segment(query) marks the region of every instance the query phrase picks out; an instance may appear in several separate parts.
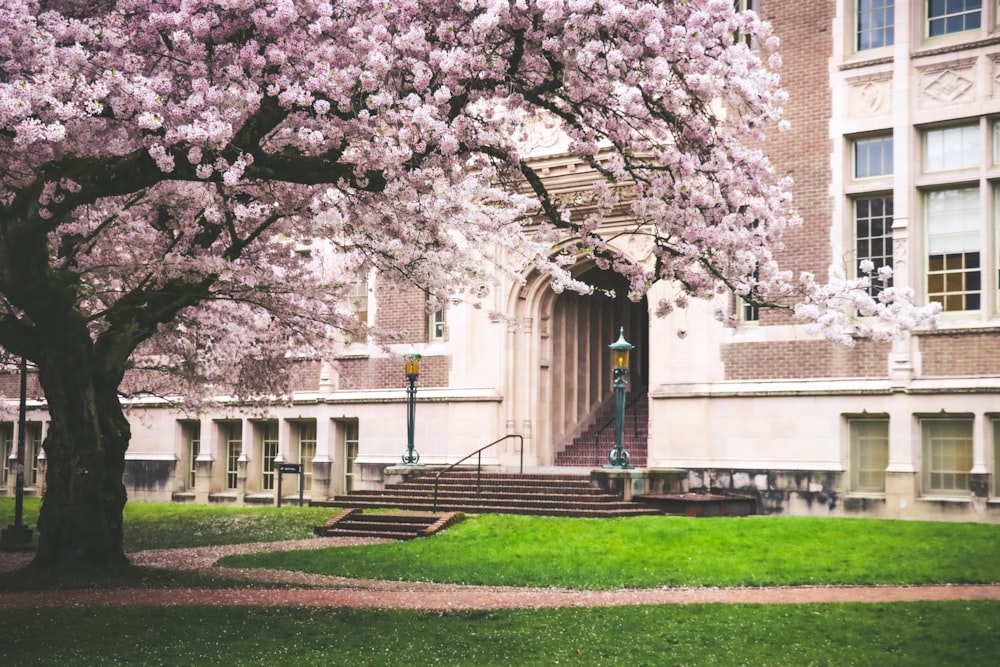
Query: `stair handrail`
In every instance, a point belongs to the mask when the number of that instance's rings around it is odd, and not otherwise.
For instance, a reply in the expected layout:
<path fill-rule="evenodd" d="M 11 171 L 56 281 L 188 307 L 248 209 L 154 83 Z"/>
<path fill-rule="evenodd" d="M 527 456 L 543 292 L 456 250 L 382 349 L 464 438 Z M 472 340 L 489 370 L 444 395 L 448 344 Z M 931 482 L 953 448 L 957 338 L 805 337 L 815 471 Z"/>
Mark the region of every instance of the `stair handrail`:
<path fill-rule="evenodd" d="M 639 402 L 640 399 L 648 397 L 645 392 L 635 392 L 635 394 L 626 404 L 622 413 L 627 413 L 629 409 Z M 605 429 L 614 424 L 615 420 L 614 416 L 597 430 L 594 436 L 594 445 L 599 444 L 601 435 Z M 633 435 L 638 435 L 638 417 L 633 418 Z"/>
<path fill-rule="evenodd" d="M 480 491 L 481 481 L 481 453 L 485 450 L 508 439 L 515 438 L 519 439 L 520 463 L 520 467 L 519 474 L 523 474 L 523 464 L 524 450 L 523 445 L 524 437 L 519 434 L 508 434 L 474 451 L 445 468 L 435 474 L 434 493 L 432 512 L 437 512 L 437 507 L 439 483 L 439 479 L 444 473 L 448 472 L 473 456 L 478 455 L 477 464 L 477 480 L 476 489 L 477 495 Z"/>

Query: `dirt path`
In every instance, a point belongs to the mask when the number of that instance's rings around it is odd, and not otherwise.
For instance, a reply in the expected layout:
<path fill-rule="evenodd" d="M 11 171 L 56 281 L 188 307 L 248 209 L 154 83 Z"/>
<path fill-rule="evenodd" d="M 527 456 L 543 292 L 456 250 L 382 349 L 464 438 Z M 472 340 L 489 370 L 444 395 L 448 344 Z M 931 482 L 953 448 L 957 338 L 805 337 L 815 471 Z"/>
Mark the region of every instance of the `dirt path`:
<path fill-rule="evenodd" d="M 883 602 L 930 600 L 1000 600 L 1000 585 L 779 587 L 765 588 L 675 588 L 592 591 L 540 588 L 491 587 L 356 579 L 283 571 L 220 569 L 211 565 L 225 555 L 263 551 L 340 546 L 378 541 L 337 538 L 324 538 L 287 542 L 139 552 L 131 555 L 134 564 L 168 569 L 203 570 L 231 578 L 287 584 L 289 588 L 273 589 L 249 588 L 206 589 L 195 588 L 67 590 L 56 591 L 0 592 L 0 608 L 33 608 L 62 606 L 157 605 L 241 605 L 338 606 L 421 609 L 438 611 L 479 609 L 710 603 L 798 603 Z M 31 554 L 0 554 L 0 570 L 13 570 L 27 563 Z"/>

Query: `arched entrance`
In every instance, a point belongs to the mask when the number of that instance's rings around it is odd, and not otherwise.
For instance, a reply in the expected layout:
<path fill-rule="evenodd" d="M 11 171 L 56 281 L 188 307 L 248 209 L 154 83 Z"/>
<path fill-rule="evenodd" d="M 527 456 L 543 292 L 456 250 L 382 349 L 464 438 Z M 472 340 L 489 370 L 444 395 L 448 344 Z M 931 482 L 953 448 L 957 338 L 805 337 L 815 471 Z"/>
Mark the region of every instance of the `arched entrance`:
<path fill-rule="evenodd" d="M 589 296 L 566 292 L 558 294 L 539 282 L 520 292 L 520 327 L 511 333 L 513 367 L 509 375 L 509 428 L 527 435 L 530 441 L 526 460 L 544 466 L 557 464 L 557 454 L 606 410 L 612 398 L 611 356 L 608 345 L 616 340 L 622 327 L 627 340 L 635 346 L 630 362 L 629 392 L 644 392 L 648 376 L 649 344 L 649 316 L 646 298 L 635 304 L 627 298 L 628 282 L 616 273 L 599 269 L 591 263 L 579 266 L 578 277 L 597 288 Z"/>

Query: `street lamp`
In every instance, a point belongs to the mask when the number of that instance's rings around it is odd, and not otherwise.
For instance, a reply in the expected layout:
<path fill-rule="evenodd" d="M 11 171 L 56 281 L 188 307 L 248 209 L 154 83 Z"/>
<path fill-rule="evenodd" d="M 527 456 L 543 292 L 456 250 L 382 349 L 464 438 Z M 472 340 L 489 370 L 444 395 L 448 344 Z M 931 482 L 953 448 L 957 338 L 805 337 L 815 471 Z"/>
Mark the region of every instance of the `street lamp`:
<path fill-rule="evenodd" d="M 624 337 L 624 327 L 621 327 L 619 339 L 608 346 L 612 353 L 613 377 L 613 386 L 615 406 L 615 417 L 614 430 L 615 442 L 614 447 L 609 454 L 609 468 L 629 468 L 629 453 L 623 449 L 623 440 L 626 381 L 625 377 L 628 373 L 630 350 L 635 349 L 633 345 L 627 342 Z"/>
<path fill-rule="evenodd" d="M 6 551 L 25 549 L 30 548 L 32 544 L 32 530 L 23 524 L 24 468 L 24 457 L 26 420 L 27 364 L 26 359 L 23 355 L 20 360 L 20 391 L 16 467 L 15 508 L 15 523 L 8 528 L 0 532 L 0 547 Z"/>
<path fill-rule="evenodd" d="M 413 351 L 404 355 L 405 376 L 407 380 L 407 450 L 402 459 L 405 465 L 417 465 L 419 461 L 419 454 L 414 448 L 415 411 L 416 395 L 416 381 L 419 376 L 419 370 L 421 355 Z"/>

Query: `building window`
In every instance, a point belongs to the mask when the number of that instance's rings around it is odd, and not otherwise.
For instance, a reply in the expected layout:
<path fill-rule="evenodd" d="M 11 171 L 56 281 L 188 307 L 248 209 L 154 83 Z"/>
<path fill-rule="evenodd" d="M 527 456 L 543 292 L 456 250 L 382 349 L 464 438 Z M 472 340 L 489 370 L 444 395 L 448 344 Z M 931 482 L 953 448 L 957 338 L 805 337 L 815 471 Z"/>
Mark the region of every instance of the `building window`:
<path fill-rule="evenodd" d="M 854 179 L 860 179 L 891 175 L 893 174 L 893 136 L 882 136 L 855 140 L 853 144 L 854 154 Z"/>
<path fill-rule="evenodd" d="M 885 418 L 849 419 L 850 442 L 849 477 L 849 488 L 851 492 L 868 493 L 885 493 L 885 470 L 888 465 L 888 452 L 889 442 L 888 431 L 889 421 Z"/>
<path fill-rule="evenodd" d="M 980 149 L 980 129 L 978 124 L 974 124 L 930 130 L 924 133 L 924 171 L 929 173 L 975 167 L 979 165 L 981 160 Z"/>
<path fill-rule="evenodd" d="M 432 312 L 429 318 L 429 341 L 434 342 L 444 341 L 445 337 L 445 314 L 443 309 Z"/>
<path fill-rule="evenodd" d="M 978 29 L 981 28 L 982 0 L 927 0 L 927 20 L 928 36 L 932 37 Z"/>
<path fill-rule="evenodd" d="M 242 452 L 242 424 L 239 422 L 231 422 L 224 425 L 224 445 L 226 468 L 226 490 L 234 490 L 238 488 L 238 464 L 240 456 Z"/>
<path fill-rule="evenodd" d="M 351 308 L 355 316 L 360 322 L 369 323 L 369 282 L 367 272 L 363 272 L 354 282 L 351 293 L 349 297 L 351 301 Z"/>
<path fill-rule="evenodd" d="M 969 418 L 931 418 L 922 420 L 923 456 L 922 472 L 923 494 L 928 495 L 952 495 L 967 496 L 970 490 L 970 474 L 972 467 L 972 446 L 973 420 Z"/>
<path fill-rule="evenodd" d="M 261 450 L 260 454 L 261 468 L 261 490 L 275 490 L 275 462 L 278 452 L 278 423 L 275 419 L 264 423 L 261 428 Z"/>
<path fill-rule="evenodd" d="M 995 497 L 1000 497 L 1000 417 L 994 417 L 992 422 L 993 426 L 993 481 L 994 487 L 992 495 Z"/>
<path fill-rule="evenodd" d="M 856 49 L 861 51 L 894 45 L 894 0 L 858 0 L 857 4 Z"/>
<path fill-rule="evenodd" d="M 34 487 L 39 483 L 38 472 L 38 458 L 41 451 L 42 433 L 42 424 L 38 423 L 27 423 L 25 426 L 25 454 L 24 458 L 25 472 L 25 486 L 30 487 Z"/>
<path fill-rule="evenodd" d="M 184 452 L 184 460 L 186 464 L 186 480 L 188 489 L 194 489 L 196 485 L 196 464 L 197 458 L 200 453 L 200 422 L 194 421 L 189 422 L 183 422 L 181 426 Z"/>
<path fill-rule="evenodd" d="M 739 32 L 734 35 L 734 41 L 738 43 L 742 42 L 753 51 L 759 50 L 759 44 L 756 38 L 752 35 Z M 734 0 L 734 7 L 737 12 L 746 12 L 744 11 L 756 12 L 757 0 Z"/>
<path fill-rule="evenodd" d="M 924 198 L 924 208 L 928 255 L 927 278 L 927 300 L 941 303 L 944 311 L 960 311 L 979 310 L 981 302 L 981 263 L 979 199 L 978 187 L 926 192 Z"/>
<path fill-rule="evenodd" d="M 297 451 L 298 463 L 303 465 L 302 491 L 306 492 L 311 491 L 311 481 L 313 469 L 313 460 L 316 456 L 317 438 L 316 421 L 304 421 L 297 424 Z"/>
<path fill-rule="evenodd" d="M 742 298 L 738 297 L 739 309 L 739 317 L 742 322 L 755 322 L 759 321 L 759 307 L 756 305 Z"/>
<path fill-rule="evenodd" d="M 344 469 L 344 492 L 349 493 L 355 489 L 355 464 L 358 454 L 359 444 L 358 425 L 358 421 L 342 422 L 343 435 L 344 439 L 343 444 L 343 454 L 342 458 Z"/>
<path fill-rule="evenodd" d="M 6 487 L 8 484 L 10 460 L 13 454 L 14 434 L 14 427 L 13 423 L 2 423 L 0 426 L 0 456 L 3 456 L 0 460 L 0 487 Z"/>
<path fill-rule="evenodd" d="M 855 243 L 856 257 L 859 267 L 861 262 L 867 260 L 872 262 L 876 268 L 892 266 L 893 259 L 892 236 L 893 210 L 893 197 L 889 195 L 856 198 L 854 202 L 855 231 L 856 235 Z M 884 289 L 892 286 L 892 277 L 886 280 L 880 279 L 877 273 L 872 273 L 870 277 L 869 293 L 874 297 Z M 859 270 L 859 276 L 863 273 Z"/>

